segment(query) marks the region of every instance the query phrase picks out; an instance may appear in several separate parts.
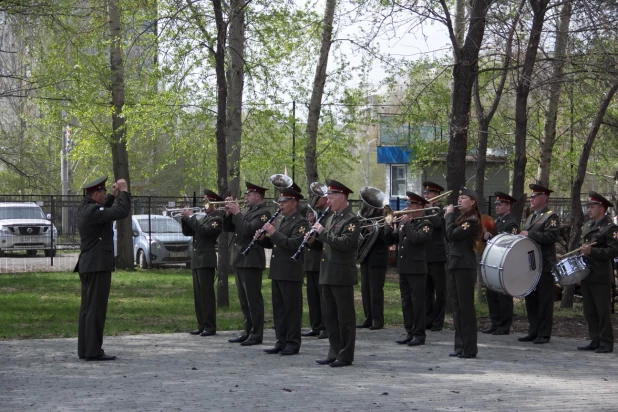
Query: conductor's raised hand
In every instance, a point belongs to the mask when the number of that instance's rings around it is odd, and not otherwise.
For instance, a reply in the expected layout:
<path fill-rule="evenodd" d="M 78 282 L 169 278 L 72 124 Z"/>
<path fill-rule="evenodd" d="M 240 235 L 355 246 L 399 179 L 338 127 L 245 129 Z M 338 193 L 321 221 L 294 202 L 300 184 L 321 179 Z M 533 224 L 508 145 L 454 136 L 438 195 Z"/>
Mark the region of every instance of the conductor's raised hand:
<path fill-rule="evenodd" d="M 128 191 L 128 185 L 125 179 L 118 179 L 115 184 L 118 191 L 122 191 L 124 192 Z M 112 190 L 114 190 L 113 187 L 112 185 Z"/>

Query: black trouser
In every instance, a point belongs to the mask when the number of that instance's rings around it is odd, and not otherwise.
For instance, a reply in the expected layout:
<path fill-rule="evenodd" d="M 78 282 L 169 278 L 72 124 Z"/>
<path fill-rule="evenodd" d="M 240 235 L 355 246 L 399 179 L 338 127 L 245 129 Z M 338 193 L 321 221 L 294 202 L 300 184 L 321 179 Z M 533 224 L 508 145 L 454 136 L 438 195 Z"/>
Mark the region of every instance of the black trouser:
<path fill-rule="evenodd" d="M 326 329 L 325 328 L 322 318 L 319 278 L 319 271 L 307 271 L 306 276 L 307 285 L 306 287 L 309 312 L 309 317 L 311 330 L 318 332 Z"/>
<path fill-rule="evenodd" d="M 277 340 L 275 347 L 282 349 L 286 348 L 290 350 L 298 351 L 300 347 L 301 343 L 302 305 L 302 281 L 272 280 L 272 300 L 274 319 L 275 332 Z"/>
<path fill-rule="evenodd" d="M 216 299 L 214 287 L 215 273 L 215 268 L 198 268 L 192 270 L 193 280 L 194 302 L 196 315 L 199 328 L 209 332 L 216 332 Z"/>
<path fill-rule="evenodd" d="M 525 302 L 529 324 L 528 335 L 538 337 L 551 337 L 553 320 L 554 296 L 554 279 L 551 272 L 542 272 L 540 279 L 535 290 L 525 297 Z"/>
<path fill-rule="evenodd" d="M 415 338 L 423 343 L 426 338 L 425 326 L 426 324 L 425 298 L 426 284 L 427 274 L 399 274 L 399 283 L 404 324 L 407 334 L 406 339 Z"/>
<path fill-rule="evenodd" d="M 476 269 L 451 269 L 451 295 L 453 302 L 453 320 L 455 327 L 455 339 L 454 346 L 455 352 L 459 352 L 465 355 L 475 355 L 478 353 L 477 342 L 477 328 L 476 315 L 474 303 L 474 295 L 476 278 L 477 274 Z"/>
<path fill-rule="evenodd" d="M 584 280 L 581 283 L 581 287 L 583 299 L 583 308 L 585 317 L 589 327 L 589 336 L 593 344 L 603 346 L 613 350 L 614 342 L 614 338 L 611 317 L 611 283 L 591 283 Z"/>
<path fill-rule="evenodd" d="M 428 327 L 443 328 L 444 324 L 446 303 L 446 262 L 427 262 L 428 274 L 426 284 L 426 322 Z"/>
<path fill-rule="evenodd" d="M 386 267 L 369 266 L 368 264 L 361 264 L 360 268 L 361 272 L 361 289 L 363 308 L 365 316 L 364 325 L 382 328 L 384 324 L 384 287 L 386 272 Z"/>
<path fill-rule="evenodd" d="M 327 358 L 339 360 L 345 362 L 353 362 L 354 358 L 356 327 L 356 316 L 354 304 L 354 286 L 321 285 L 322 299 L 322 313 L 329 339 L 330 347 Z"/>
<path fill-rule="evenodd" d="M 94 357 L 99 357 L 105 353 L 102 349 L 104 328 L 106 319 L 106 314 L 111 284 L 111 272 L 91 272 L 89 273 L 80 273 L 81 289 L 81 301 L 79 317 L 78 338 L 78 355 L 80 359 Z"/>
<path fill-rule="evenodd" d="M 258 268 L 237 268 L 235 277 L 239 301 L 244 317 L 243 323 L 244 329 L 244 334 L 250 338 L 261 342 L 263 339 L 264 315 L 264 305 L 261 291 L 263 270 Z"/>
<path fill-rule="evenodd" d="M 491 322 L 491 325 L 499 331 L 509 332 L 512 324 L 513 316 L 513 297 L 487 289 L 486 294 Z"/>

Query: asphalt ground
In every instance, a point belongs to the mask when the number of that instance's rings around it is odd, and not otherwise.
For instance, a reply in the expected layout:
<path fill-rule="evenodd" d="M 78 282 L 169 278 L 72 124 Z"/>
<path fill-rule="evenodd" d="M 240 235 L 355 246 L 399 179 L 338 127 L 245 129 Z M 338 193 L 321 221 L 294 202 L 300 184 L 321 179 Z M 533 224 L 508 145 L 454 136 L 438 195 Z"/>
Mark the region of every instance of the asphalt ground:
<path fill-rule="evenodd" d="M 328 350 L 328 341 L 304 337 L 300 354 L 293 356 L 267 355 L 262 350 L 274 346 L 274 330 L 267 329 L 263 345 L 244 347 L 226 342 L 237 333 L 223 332 L 211 337 L 198 337 L 187 334 L 172 334 L 105 337 L 104 347 L 107 353 L 119 356 L 117 360 L 109 362 L 89 362 L 77 359 L 75 339 L 49 339 L 0 342 L 0 411 L 113 411 L 128 410 L 151 411 L 206 410 L 304 411 L 309 410 L 340 411 L 376 410 L 461 411 L 618 411 L 618 357 L 616 353 L 598 354 L 576 350 L 576 346 L 585 343 L 574 339 L 553 337 L 549 344 L 539 345 L 517 342 L 517 335 L 497 336 L 479 334 L 479 353 L 477 359 L 460 359 L 447 356 L 453 349 L 454 331 L 429 332 L 425 346 L 410 347 L 393 343 L 404 334 L 402 329 L 358 330 L 355 361 L 352 366 L 341 368 L 317 365 L 314 360 L 325 358 Z"/>

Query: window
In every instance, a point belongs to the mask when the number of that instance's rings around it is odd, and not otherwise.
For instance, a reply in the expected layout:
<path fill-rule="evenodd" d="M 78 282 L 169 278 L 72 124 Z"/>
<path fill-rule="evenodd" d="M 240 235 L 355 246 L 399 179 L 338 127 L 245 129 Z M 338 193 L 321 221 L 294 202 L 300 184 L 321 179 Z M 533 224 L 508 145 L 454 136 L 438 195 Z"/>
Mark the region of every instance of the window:
<path fill-rule="evenodd" d="M 391 165 L 391 197 L 406 197 L 407 179 L 407 167 L 404 165 Z"/>

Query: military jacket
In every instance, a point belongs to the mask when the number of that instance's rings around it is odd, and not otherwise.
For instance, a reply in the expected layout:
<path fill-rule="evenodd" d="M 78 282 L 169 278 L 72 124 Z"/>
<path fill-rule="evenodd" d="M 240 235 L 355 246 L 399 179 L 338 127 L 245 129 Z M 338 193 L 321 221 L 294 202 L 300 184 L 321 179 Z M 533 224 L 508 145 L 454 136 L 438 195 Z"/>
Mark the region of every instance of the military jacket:
<path fill-rule="evenodd" d="M 444 227 L 445 229 L 444 214 L 443 209 L 437 216 L 429 217 L 428 218 L 432 224 L 432 238 L 430 243 L 426 249 L 426 260 L 428 263 L 441 262 L 447 262 L 447 251 Z"/>
<path fill-rule="evenodd" d="M 74 272 L 84 273 L 99 272 L 110 272 L 114 270 L 114 255 L 113 232 L 112 226 L 114 221 L 128 217 L 130 213 L 131 201 L 131 196 L 129 192 L 119 191 L 117 205 L 113 206 L 116 199 L 113 195 L 108 194 L 103 205 L 88 197 L 84 197 L 76 213 L 77 226 L 80 234 L 80 255 Z"/>
<path fill-rule="evenodd" d="M 609 217 L 605 216 L 602 220 L 597 223 L 593 221 L 586 223 L 583 228 L 581 237 L 580 244 L 596 242 L 591 248 L 591 253 L 586 256 L 587 263 L 591 270 L 590 275 L 584 279 L 586 282 L 597 283 L 608 283 L 613 281 L 613 271 L 612 260 L 618 256 L 618 226 L 612 223 Z"/>
<path fill-rule="evenodd" d="M 433 226 L 428 217 L 424 219 L 416 219 L 399 226 L 397 230 L 393 229 L 390 225 L 385 227 L 385 241 L 389 244 L 398 244 L 397 266 L 400 274 L 426 274 L 428 271 L 426 257 L 426 249 L 432 247 Z"/>
<path fill-rule="evenodd" d="M 254 206 L 250 206 L 245 212 L 241 212 L 235 215 L 231 214 L 225 216 L 223 220 L 223 230 L 226 232 L 235 232 L 232 241 L 232 265 L 236 268 L 255 268 L 264 269 L 266 261 L 263 247 L 255 244 L 245 257 L 241 254 L 246 248 L 252 240 L 257 230 L 261 229 L 271 216 L 269 209 L 263 203 Z"/>
<path fill-rule="evenodd" d="M 517 234 L 519 233 L 519 225 L 515 218 L 510 214 L 508 214 L 497 218 L 495 222 L 496 224 L 496 230 L 498 234 L 502 233 Z"/>
<path fill-rule="evenodd" d="M 556 264 L 556 257 L 555 244 L 558 240 L 559 235 L 560 223 L 558 215 L 552 211 L 546 207 L 538 211 L 535 218 L 533 213 L 526 220 L 523 230 L 528 231 L 528 237 L 540 245 L 541 249 L 543 263 L 542 271 L 546 272 L 550 272 Z"/>
<path fill-rule="evenodd" d="M 308 229 L 308 222 L 298 211 L 288 216 L 278 218 L 275 226 L 277 231 L 258 242 L 261 246 L 272 249 L 272 254 L 270 262 L 269 278 L 275 280 L 302 281 L 303 277 L 303 259 L 301 254 L 296 261 L 290 259 L 297 251 L 304 238 L 304 236 Z"/>
<path fill-rule="evenodd" d="M 358 273 L 355 260 L 359 237 L 360 228 L 358 216 L 352 212 L 351 206 L 348 205 L 345 209 L 338 213 L 331 213 L 326 219 L 324 225 L 324 229 L 318 238 L 324 243 L 320 269 L 319 284 L 324 285 L 354 285 L 358 283 Z"/>
<path fill-rule="evenodd" d="M 192 253 L 191 264 L 191 269 L 206 268 L 217 268 L 216 242 L 222 230 L 223 222 L 223 218 L 219 213 L 215 211 L 204 216 L 195 214 L 188 218 L 181 218 L 182 232 L 185 236 L 193 236 L 192 245 L 193 249 Z"/>
<path fill-rule="evenodd" d="M 323 243 L 319 239 L 318 237 L 314 237 L 314 239 L 312 243 L 307 242 L 304 252 L 304 270 L 307 272 L 320 272 L 320 267 L 323 247 Z M 324 211 L 319 211 L 318 218 L 323 212 Z M 326 218 L 322 220 L 325 224 Z"/>
<path fill-rule="evenodd" d="M 454 213 L 445 213 L 446 234 L 446 238 L 448 242 L 448 269 L 476 269 L 477 263 L 474 247 L 479 234 L 482 230 L 481 222 L 476 215 L 470 216 L 460 223 L 456 223 L 456 218 Z"/>

